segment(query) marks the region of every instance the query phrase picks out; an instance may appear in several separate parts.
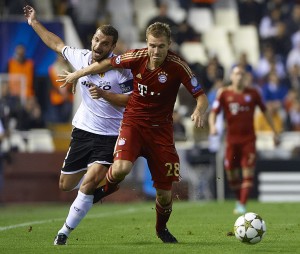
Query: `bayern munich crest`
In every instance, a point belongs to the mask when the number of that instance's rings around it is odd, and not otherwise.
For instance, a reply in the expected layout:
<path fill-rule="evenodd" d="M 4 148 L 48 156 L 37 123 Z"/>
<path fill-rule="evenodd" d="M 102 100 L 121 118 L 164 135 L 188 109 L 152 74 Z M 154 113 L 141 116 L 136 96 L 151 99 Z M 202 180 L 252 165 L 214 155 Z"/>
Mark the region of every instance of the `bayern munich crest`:
<path fill-rule="evenodd" d="M 161 83 L 165 83 L 167 80 L 167 74 L 165 72 L 162 72 L 158 73 L 158 81 Z"/>
<path fill-rule="evenodd" d="M 249 95 L 245 95 L 244 99 L 245 99 L 246 102 L 250 102 L 251 100 L 251 96 Z"/>

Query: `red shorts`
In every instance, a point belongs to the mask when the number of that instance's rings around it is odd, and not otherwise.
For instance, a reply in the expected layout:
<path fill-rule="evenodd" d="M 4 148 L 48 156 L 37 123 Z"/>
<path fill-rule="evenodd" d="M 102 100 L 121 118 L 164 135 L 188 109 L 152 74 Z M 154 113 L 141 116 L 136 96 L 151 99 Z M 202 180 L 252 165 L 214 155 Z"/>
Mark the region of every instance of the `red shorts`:
<path fill-rule="evenodd" d="M 255 166 L 256 154 L 255 139 L 253 142 L 252 140 L 244 143 L 234 144 L 228 143 L 226 144 L 225 161 L 225 168 L 226 170 L 230 170 L 240 168 L 252 168 Z"/>
<path fill-rule="evenodd" d="M 159 126 L 143 126 L 131 123 L 122 123 L 118 139 L 115 147 L 114 160 L 127 160 L 133 162 L 135 162 L 137 158 L 141 156 L 146 158 L 152 177 L 154 187 L 160 189 L 167 190 L 171 190 L 173 181 L 179 181 L 179 177 L 180 165 L 178 156 L 173 139 L 173 128 L 171 124 L 166 124 Z"/>

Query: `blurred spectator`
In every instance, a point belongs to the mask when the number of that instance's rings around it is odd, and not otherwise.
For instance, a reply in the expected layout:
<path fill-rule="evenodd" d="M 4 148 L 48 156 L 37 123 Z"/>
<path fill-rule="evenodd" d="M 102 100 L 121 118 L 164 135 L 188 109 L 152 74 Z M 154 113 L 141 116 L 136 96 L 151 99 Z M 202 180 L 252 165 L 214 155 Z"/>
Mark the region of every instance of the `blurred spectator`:
<path fill-rule="evenodd" d="M 184 42 L 187 41 L 191 41 L 200 42 L 201 39 L 200 34 L 198 34 L 195 30 L 187 21 L 187 19 L 184 19 L 178 26 L 177 40 L 177 44 L 180 45 Z"/>
<path fill-rule="evenodd" d="M 174 110 L 173 115 L 173 125 L 174 137 L 175 141 L 186 141 L 187 139 L 186 134 L 186 130 L 184 125 L 182 121 L 182 118 L 178 111 Z"/>
<path fill-rule="evenodd" d="M 290 88 L 288 89 L 293 89 L 297 92 L 300 97 L 300 65 L 294 65 L 287 70 L 288 71 L 287 86 Z"/>
<path fill-rule="evenodd" d="M 271 44 L 274 50 L 275 54 L 282 56 L 285 60 L 285 58 L 291 45 L 289 33 L 287 32 L 287 28 L 285 23 L 283 21 L 282 13 L 281 9 L 277 7 L 270 10 L 270 13 L 265 13 L 267 14 L 263 17 L 259 26 L 259 33 L 262 43 L 267 43 Z"/>
<path fill-rule="evenodd" d="M 279 78 L 276 72 L 274 71 L 273 71 L 269 73 L 267 81 L 262 87 L 262 94 L 265 101 L 265 102 L 274 101 L 272 102 L 277 101 L 281 106 L 284 104 L 284 100 L 288 92 L 288 88 L 287 87 Z"/>
<path fill-rule="evenodd" d="M 163 1 L 161 1 L 158 9 L 159 10 L 158 14 L 150 19 L 147 24 L 147 27 L 152 24 L 156 22 L 160 22 L 168 24 L 170 26 L 172 33 L 172 40 L 176 42 L 178 37 L 177 38 L 178 32 L 178 25 L 172 18 L 168 16 L 168 6 L 167 2 Z"/>
<path fill-rule="evenodd" d="M 60 16 L 63 15 L 67 15 L 71 17 L 73 20 L 73 7 L 70 0 L 52 0 L 52 3 L 54 11 L 55 14 Z"/>
<path fill-rule="evenodd" d="M 26 58 L 26 48 L 20 44 L 16 46 L 13 57 L 8 61 L 8 74 L 10 75 L 9 80 L 9 84 L 10 94 L 13 96 L 21 96 L 22 98 L 23 93 L 26 98 L 30 97 L 34 95 L 34 63 L 32 59 Z M 22 86 L 23 83 L 26 86 L 23 88 Z M 22 89 L 26 89 L 24 91 Z"/>
<path fill-rule="evenodd" d="M 291 49 L 288 53 L 286 63 L 286 67 L 288 71 L 292 69 L 295 66 L 299 66 L 300 68 L 300 31 L 299 29 L 294 35 L 292 38 L 293 43 L 293 47 Z M 300 29 L 300 27 L 298 28 Z"/>
<path fill-rule="evenodd" d="M 23 11 L 22 7 L 26 5 L 27 4 L 32 6 L 36 6 L 34 4 L 34 0 L 4 0 L 4 4 L 6 8 L 7 14 L 12 15 L 23 15 Z"/>
<path fill-rule="evenodd" d="M 267 1 L 263 1 L 264 3 L 265 12 L 269 12 L 274 9 L 276 8 L 280 10 L 282 17 L 285 18 L 288 16 L 291 11 L 293 5 L 295 1 L 296 0 L 269 0 Z"/>
<path fill-rule="evenodd" d="M 297 32 L 299 30 L 300 26 L 300 2 L 296 2 L 291 10 L 292 10 L 290 14 L 285 21 L 288 28 L 288 36 L 291 38 L 293 34 Z"/>
<path fill-rule="evenodd" d="M 299 97 L 296 101 L 295 99 L 292 104 L 289 112 L 288 113 L 288 120 L 289 130 L 294 131 L 300 131 L 300 104 Z"/>
<path fill-rule="evenodd" d="M 299 96 L 299 95 L 295 89 L 291 88 L 288 92 L 283 102 L 283 106 L 286 112 L 288 113 L 290 111 L 293 104 L 295 100 L 298 100 Z"/>
<path fill-rule="evenodd" d="M 276 72 L 280 79 L 284 79 L 286 76 L 284 63 L 281 58 L 276 55 L 272 46 L 272 45 L 268 44 L 264 44 L 262 48 L 262 53 L 257 65 L 256 64 L 255 72 L 256 78 L 259 80 L 257 80 L 260 85 L 265 82 L 266 79 L 268 75 L 271 71 L 276 71 Z"/>
<path fill-rule="evenodd" d="M 36 128 L 45 128 L 45 123 L 42 117 L 41 109 L 35 97 L 31 97 L 26 100 L 26 102 L 24 106 L 19 113 L 17 120 L 17 125 L 16 129 L 25 131 Z"/>
<path fill-rule="evenodd" d="M 243 25 L 253 25 L 257 27 L 258 28 L 262 17 L 263 15 L 263 3 L 259 1 L 253 0 L 239 0 L 238 3 L 238 8 L 240 24 Z"/>
<path fill-rule="evenodd" d="M 300 96 L 297 90 L 293 89 L 290 89 L 288 92 L 287 96 L 285 98 L 284 103 L 284 107 L 287 113 L 287 130 L 290 131 L 300 131 L 300 111 L 299 104 Z"/>
<path fill-rule="evenodd" d="M 282 105 L 278 103 L 275 101 L 270 101 L 266 103 L 267 110 L 269 111 L 269 112 L 274 124 L 274 127 L 277 133 L 281 133 L 284 129 L 284 121 L 283 117 L 281 113 L 281 110 L 283 110 Z M 272 132 L 272 130 L 264 116 L 262 112 L 260 111 L 255 113 L 254 119 L 254 123 L 255 131 L 261 131 Z"/>
<path fill-rule="evenodd" d="M 83 44 L 83 48 L 90 48 L 91 44 L 92 37 L 97 27 L 97 23 L 101 20 L 104 14 L 105 9 L 105 5 L 103 1 L 95 0 L 89 0 L 87 5 L 86 0 L 78 0 L 74 1 L 71 1 L 72 5 L 73 21 L 76 27 L 80 38 Z"/>
<path fill-rule="evenodd" d="M 207 94 L 213 86 L 215 82 L 219 80 L 223 80 L 224 76 L 224 68 L 221 63 L 220 63 L 218 58 L 217 55 L 213 55 L 209 60 L 207 65 L 204 67 L 203 72 L 200 79 L 204 90 Z"/>
<path fill-rule="evenodd" d="M 49 115 L 50 113 L 49 120 L 51 122 L 68 122 L 71 118 L 73 106 L 73 95 L 69 87 L 60 88 L 61 83 L 55 81 L 60 78 L 58 76 L 63 70 L 70 71 L 72 70 L 66 60 L 60 55 L 58 55 L 56 61 L 49 67 L 48 71 L 51 85 L 50 88 L 50 102 Z"/>

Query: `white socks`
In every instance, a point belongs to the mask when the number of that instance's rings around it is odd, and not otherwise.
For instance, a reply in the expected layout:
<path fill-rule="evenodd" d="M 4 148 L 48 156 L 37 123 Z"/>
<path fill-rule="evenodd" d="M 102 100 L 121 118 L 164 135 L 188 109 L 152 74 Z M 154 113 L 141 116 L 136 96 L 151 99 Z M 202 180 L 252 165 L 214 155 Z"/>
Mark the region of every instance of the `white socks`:
<path fill-rule="evenodd" d="M 57 234 L 62 233 L 68 236 L 70 236 L 69 235 L 73 229 L 75 229 L 91 208 L 93 204 L 93 200 L 94 196 L 92 195 L 87 195 L 83 193 L 80 191 L 78 191 L 78 194 L 76 198 L 70 208 L 66 221 L 63 226 L 58 232 L 59 233 Z"/>

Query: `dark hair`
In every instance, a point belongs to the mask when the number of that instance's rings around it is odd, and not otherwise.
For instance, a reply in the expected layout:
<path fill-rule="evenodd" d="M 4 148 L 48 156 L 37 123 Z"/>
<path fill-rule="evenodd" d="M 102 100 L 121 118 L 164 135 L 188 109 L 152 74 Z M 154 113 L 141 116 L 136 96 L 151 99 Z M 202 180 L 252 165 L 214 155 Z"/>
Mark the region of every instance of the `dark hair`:
<path fill-rule="evenodd" d="M 169 41 L 171 40 L 171 30 L 168 24 L 159 22 L 156 22 L 150 25 L 149 26 L 146 31 L 146 38 L 148 38 L 149 34 L 157 38 L 157 37 L 166 36 Z"/>
<path fill-rule="evenodd" d="M 111 25 L 101 25 L 96 31 L 96 33 L 99 29 L 104 35 L 108 36 L 112 36 L 113 38 L 113 44 L 116 44 L 118 40 L 118 31 Z"/>

